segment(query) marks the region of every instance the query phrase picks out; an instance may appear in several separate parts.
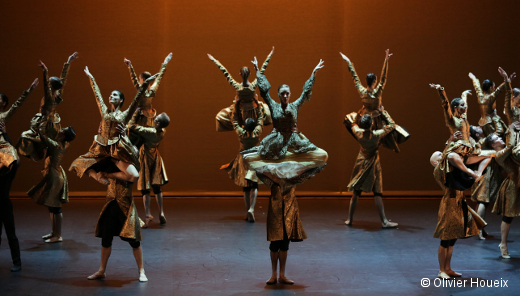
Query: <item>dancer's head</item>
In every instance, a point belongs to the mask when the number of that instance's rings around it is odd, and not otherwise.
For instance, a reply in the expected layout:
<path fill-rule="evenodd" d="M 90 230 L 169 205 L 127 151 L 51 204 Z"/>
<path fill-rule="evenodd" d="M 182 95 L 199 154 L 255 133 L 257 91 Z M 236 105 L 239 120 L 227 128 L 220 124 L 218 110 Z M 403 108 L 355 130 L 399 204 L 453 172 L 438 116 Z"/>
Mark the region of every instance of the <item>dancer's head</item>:
<path fill-rule="evenodd" d="M 514 88 L 513 91 L 512 95 L 513 93 L 512 104 L 515 106 L 520 106 L 520 89 L 518 88 Z"/>
<path fill-rule="evenodd" d="M 169 116 L 165 113 L 164 112 L 156 116 L 155 120 L 154 120 L 156 128 L 161 129 L 161 128 L 165 128 L 169 125 L 170 121 L 170 120 Z"/>
<path fill-rule="evenodd" d="M 0 110 L 6 109 L 4 108 L 8 105 L 9 101 L 8 97 L 6 95 L 2 94 L 0 94 Z"/>
<path fill-rule="evenodd" d="M 256 121 L 252 118 L 250 117 L 246 119 L 244 123 L 244 129 L 249 132 L 253 132 L 256 127 Z"/>
<path fill-rule="evenodd" d="M 61 89 L 63 86 L 63 85 L 61 81 L 58 77 L 53 76 L 49 78 L 49 82 L 51 86 L 53 92 L 54 91 Z"/>
<path fill-rule="evenodd" d="M 147 71 L 143 72 L 139 75 L 139 83 L 142 84 L 143 84 L 144 81 L 150 77 L 151 77 L 151 73 Z"/>
<path fill-rule="evenodd" d="M 442 152 L 440 151 L 436 151 L 431 155 L 430 160 L 430 162 L 432 166 L 436 167 L 440 162 L 442 158 Z"/>
<path fill-rule="evenodd" d="M 467 109 L 467 106 L 465 101 L 460 98 L 456 98 L 452 100 L 450 105 L 451 105 L 452 112 L 457 113 L 461 115 L 466 113 Z"/>
<path fill-rule="evenodd" d="M 123 93 L 122 92 L 118 90 L 113 90 L 109 98 L 109 102 L 115 107 L 113 108 L 121 107 L 124 102 L 125 97 Z"/>
<path fill-rule="evenodd" d="M 64 142 L 70 142 L 74 140 L 76 136 L 76 134 L 72 126 L 69 126 L 69 127 L 61 129 L 59 134 L 59 138 L 61 136 Z"/>
<path fill-rule="evenodd" d="M 366 130 L 370 130 L 373 121 L 372 117 L 368 114 L 364 114 L 361 118 L 359 122 L 359 127 Z"/>
<path fill-rule="evenodd" d="M 483 135 L 483 131 L 481 127 L 479 126 L 475 126 L 471 125 L 470 128 L 470 136 L 476 141 L 478 141 Z"/>
<path fill-rule="evenodd" d="M 482 90 L 487 93 L 489 93 L 495 91 L 495 83 L 491 80 L 487 79 L 483 81 L 482 86 Z"/>
<path fill-rule="evenodd" d="M 249 68 L 244 66 L 240 70 L 240 76 L 242 77 L 243 81 L 245 81 L 249 78 L 250 74 L 250 72 Z"/>
<path fill-rule="evenodd" d="M 366 77 L 367 86 L 371 88 L 375 88 L 375 87 L 377 83 L 377 76 L 373 73 L 368 73 Z"/>
<path fill-rule="evenodd" d="M 278 95 L 282 104 L 282 105 L 286 105 L 289 103 L 290 99 L 290 95 L 291 95 L 289 86 L 285 84 L 282 84 L 278 89 Z"/>
<path fill-rule="evenodd" d="M 501 137 L 493 133 L 486 137 L 485 144 L 489 147 L 493 148 L 495 151 L 499 151 L 505 148 L 505 144 Z"/>

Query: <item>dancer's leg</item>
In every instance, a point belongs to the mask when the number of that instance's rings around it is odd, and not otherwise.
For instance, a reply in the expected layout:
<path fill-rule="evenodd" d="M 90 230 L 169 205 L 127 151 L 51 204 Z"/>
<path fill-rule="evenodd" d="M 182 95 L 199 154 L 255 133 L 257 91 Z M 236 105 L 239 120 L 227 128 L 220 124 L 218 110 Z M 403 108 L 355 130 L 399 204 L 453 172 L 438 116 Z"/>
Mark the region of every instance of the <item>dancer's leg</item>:
<path fill-rule="evenodd" d="M 445 266 L 445 272 L 451 277 L 460 277 L 462 274 L 456 272 L 451 269 L 451 260 L 453 251 L 453 247 L 456 241 L 456 239 L 452 240 L 450 240 L 450 246 L 447 248 Z"/>
<path fill-rule="evenodd" d="M 146 278 L 145 271 L 143 266 L 142 251 L 140 244 L 138 247 L 133 247 L 133 254 L 135 259 L 138 266 L 139 274 L 139 281 L 144 282 L 148 281 L 147 276 Z M 131 245 L 134 245 L 134 243 L 131 243 Z"/>
<path fill-rule="evenodd" d="M 150 195 L 150 191 L 148 190 L 142 190 L 143 202 L 145 210 L 145 219 L 144 223 L 143 228 L 147 228 L 149 224 L 150 221 L 152 221 L 153 217 L 151 214 L 150 203 L 151 196 Z"/>
<path fill-rule="evenodd" d="M 375 193 L 374 198 L 375 204 L 379 214 L 382 224 L 383 228 L 393 228 L 398 226 L 398 223 L 392 222 L 389 221 L 386 217 L 385 211 L 384 210 L 384 206 L 381 193 Z"/>
<path fill-rule="evenodd" d="M 480 173 L 480 175 L 472 170 L 467 168 L 464 162 L 464 160 L 462 156 L 456 153 L 452 152 L 453 153 L 449 153 L 448 158 L 449 163 L 457 168 L 463 172 L 464 172 L 471 176 L 475 179 L 478 179 L 481 175 Z M 477 158 L 472 158 L 472 161 L 473 161 Z M 477 156 L 475 157 L 479 158 L 481 157 Z M 473 163 L 477 162 L 475 161 L 476 162 L 472 162 Z"/>
<path fill-rule="evenodd" d="M 102 245 L 101 252 L 101 259 L 100 266 L 99 270 L 95 273 L 89 276 L 88 279 L 91 280 L 105 278 L 106 274 L 106 269 L 108 260 L 111 254 L 111 246 L 109 247 L 103 247 Z"/>
<path fill-rule="evenodd" d="M 358 193 L 355 191 L 351 199 L 349 209 L 349 216 L 345 222 L 345 224 L 351 226 L 353 221 L 353 217 L 356 209 L 358 200 L 360 193 Z"/>
<path fill-rule="evenodd" d="M 107 178 L 115 178 L 124 181 L 132 182 L 136 182 L 137 181 L 139 177 L 139 173 L 134 165 L 119 160 L 113 159 L 112 158 L 113 163 L 119 168 L 120 172 L 113 173 L 107 174 Z"/>
<path fill-rule="evenodd" d="M 477 209 L 477 213 L 481 218 L 485 220 L 486 209 L 489 204 L 490 203 L 479 202 L 478 205 Z M 487 235 L 486 231 L 483 228 L 479 233 L 479 239 L 484 240 Z"/>
<path fill-rule="evenodd" d="M 272 267 L 272 274 L 271 278 L 267 281 L 265 282 L 268 284 L 275 284 L 277 281 L 277 266 L 279 255 L 279 251 L 273 252 L 275 251 L 270 251 L 270 256 Z"/>
<path fill-rule="evenodd" d="M 508 252 L 507 241 L 508 236 L 510 228 L 510 225 L 513 219 L 514 218 L 503 216 L 501 226 L 501 243 L 499 244 L 499 248 L 501 252 L 501 256 L 506 259 L 510 258 L 510 256 Z"/>

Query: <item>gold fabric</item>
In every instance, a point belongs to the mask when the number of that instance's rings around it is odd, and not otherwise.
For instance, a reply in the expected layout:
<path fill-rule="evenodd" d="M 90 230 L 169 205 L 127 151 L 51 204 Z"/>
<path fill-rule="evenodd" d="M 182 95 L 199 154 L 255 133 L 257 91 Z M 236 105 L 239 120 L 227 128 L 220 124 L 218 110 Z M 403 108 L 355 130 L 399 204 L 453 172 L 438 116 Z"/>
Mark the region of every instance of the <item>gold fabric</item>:
<path fill-rule="evenodd" d="M 348 186 L 348 190 L 351 191 L 360 190 L 364 192 L 375 192 L 382 193 L 383 188 L 382 183 L 382 174 L 378 149 L 382 139 L 394 129 L 395 123 L 387 112 L 383 111 L 380 116 L 388 123 L 383 129 L 366 131 L 353 123 L 352 130 L 360 145 L 360 149 L 352 174 L 351 180 Z"/>
<path fill-rule="evenodd" d="M 0 162 L 6 169 L 10 169 L 13 164 L 19 160 L 19 158 L 15 148 L 9 143 L 2 132 L 0 132 Z M 0 112 L 0 122 L 7 123 L 30 94 L 30 90 L 25 90 L 21 96 L 16 100 L 8 110 L 4 112 Z"/>
<path fill-rule="evenodd" d="M 169 182 L 164 165 L 164 163 L 158 149 L 160 141 L 162 140 L 166 132 L 166 129 L 162 129 L 158 130 L 154 127 L 146 127 L 137 125 L 136 121 L 138 117 L 138 111 L 136 111 L 133 118 L 128 125 L 132 131 L 141 137 L 144 141 L 144 142 L 139 151 L 139 161 L 140 165 L 139 178 L 137 188 L 139 190 L 148 190 L 152 189 L 152 185 L 156 185 L 161 186 Z"/>
<path fill-rule="evenodd" d="M 506 93 L 504 109 L 504 113 L 506 116 L 508 123 L 508 125 L 510 125 L 514 122 L 519 120 L 520 116 L 520 107 L 517 107 L 512 104 L 512 90 L 510 80 L 506 81 Z"/>
<path fill-rule="evenodd" d="M 489 203 L 495 201 L 501 185 L 504 179 L 502 175 L 502 170 L 494 158 L 493 158 L 490 163 L 487 167 L 483 178 L 482 178 L 472 186 L 471 191 L 471 200 L 475 202 Z"/>
<path fill-rule="evenodd" d="M 295 187 L 284 189 L 278 185 L 271 186 L 271 195 L 269 203 L 266 226 L 267 224 L 267 240 L 270 241 L 284 240 L 284 235 L 283 228 L 285 227 L 287 238 L 292 241 L 300 241 L 307 238 L 307 236 L 303 228 L 299 215 L 299 209 L 295 193 Z"/>
<path fill-rule="evenodd" d="M 47 119 L 42 124 L 42 129 L 40 129 L 41 138 L 47 148 L 47 155 L 45 162 L 44 169 L 42 170 L 43 178 L 39 183 L 30 189 L 27 193 L 37 204 L 44 205 L 50 207 L 61 207 L 62 203 L 66 203 L 69 201 L 68 192 L 68 181 L 64 170 L 60 165 L 66 152 L 70 146 L 70 142 L 58 142 L 48 137 L 45 127 L 47 126 Z"/>
<path fill-rule="evenodd" d="M 77 158 L 70 166 L 69 171 L 73 171 L 80 177 L 93 165 L 109 157 L 134 165 L 138 171 L 140 169 L 138 153 L 126 135 L 119 135 L 115 128 L 120 123 L 126 125 L 134 113 L 137 107 L 137 103 L 144 97 L 145 88 L 141 87 L 128 108 L 124 111 L 117 109 L 113 111 L 109 111 L 103 100 L 98 86 L 94 78 L 91 78 L 91 83 L 101 115 L 101 129 L 102 133 L 95 136 L 95 140 L 87 153 Z"/>
<path fill-rule="evenodd" d="M 509 129 L 507 136 L 507 140 L 506 147 L 497 153 L 496 158 L 497 163 L 502 167 L 507 176 L 500 186 L 499 192 L 493 208 L 491 212 L 508 217 L 515 217 L 520 216 L 520 154 L 519 150 L 520 136 L 520 131 Z"/>
<path fill-rule="evenodd" d="M 496 109 L 496 97 L 506 88 L 506 83 L 502 83 L 494 92 L 490 93 L 484 93 L 481 88 L 479 80 L 476 78 L 472 78 L 473 85 L 475 89 L 478 100 L 479 108 L 481 117 L 479 120 L 479 124 L 482 128 L 485 136 L 495 132 L 497 135 L 502 136 L 507 129 L 507 127 L 505 124 L 497 114 Z"/>
<path fill-rule="evenodd" d="M 105 210 L 110 202 L 115 200 L 122 211 L 127 217 L 124 225 L 119 235 L 121 237 L 130 239 L 134 239 L 138 241 L 142 241 L 141 226 L 140 221 L 133 197 L 132 188 L 133 183 L 110 178 L 110 185 L 108 185 L 106 200 L 105 204 L 102 209 L 95 229 L 95 236 L 100 238 L 102 233 L 101 229 L 103 224 L 101 220 Z"/>

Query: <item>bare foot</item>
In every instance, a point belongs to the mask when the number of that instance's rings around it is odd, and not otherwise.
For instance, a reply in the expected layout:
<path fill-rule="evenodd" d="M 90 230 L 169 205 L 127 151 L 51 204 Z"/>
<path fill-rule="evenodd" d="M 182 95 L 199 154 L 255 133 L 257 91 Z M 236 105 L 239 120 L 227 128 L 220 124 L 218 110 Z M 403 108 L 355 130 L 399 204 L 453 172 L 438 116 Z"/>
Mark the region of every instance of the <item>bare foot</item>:
<path fill-rule="evenodd" d="M 106 277 L 106 274 L 104 272 L 98 271 L 97 272 L 93 274 L 86 278 L 89 280 L 101 279 Z"/>
<path fill-rule="evenodd" d="M 447 270 L 446 273 L 448 275 L 451 277 L 461 277 L 462 275 L 463 274 L 454 271 L 450 269 L 451 270 Z"/>
<path fill-rule="evenodd" d="M 270 279 L 266 281 L 266 284 L 271 285 L 276 284 L 277 282 L 277 275 L 275 274 L 273 274 Z"/>
<path fill-rule="evenodd" d="M 352 222 L 350 219 L 345 221 L 345 225 L 350 226 L 352 226 Z"/>
<path fill-rule="evenodd" d="M 278 278 L 278 282 L 283 284 L 287 284 L 291 285 L 294 284 L 294 281 L 293 281 L 289 279 L 284 276 L 281 276 Z"/>

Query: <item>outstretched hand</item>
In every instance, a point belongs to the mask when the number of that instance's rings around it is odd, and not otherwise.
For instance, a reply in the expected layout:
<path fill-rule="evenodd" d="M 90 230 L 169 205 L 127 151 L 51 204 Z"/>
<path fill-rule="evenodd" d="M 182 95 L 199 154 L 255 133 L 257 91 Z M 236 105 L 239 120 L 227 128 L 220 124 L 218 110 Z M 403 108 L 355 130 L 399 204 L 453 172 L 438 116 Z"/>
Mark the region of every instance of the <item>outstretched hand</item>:
<path fill-rule="evenodd" d="M 508 78 L 508 76 L 506 72 L 500 67 L 498 67 L 498 71 L 500 75 L 505 79 L 503 80 L 507 80 Z"/>
<path fill-rule="evenodd" d="M 509 78 L 511 82 L 512 81 L 516 78 L 516 72 L 515 72 L 511 74 Z"/>
<path fill-rule="evenodd" d="M 89 71 L 88 66 L 86 66 L 84 70 L 84 71 L 89 78 L 93 78 L 93 76 Z"/>
<path fill-rule="evenodd" d="M 32 83 L 29 89 L 29 91 L 33 91 L 37 86 L 39 83 L 39 81 L 37 77 Z"/>
<path fill-rule="evenodd" d="M 271 51 L 269 55 L 272 55 L 274 52 L 275 47 L 273 46 Z"/>
<path fill-rule="evenodd" d="M 350 63 L 350 61 L 348 57 L 342 53 L 340 51 L 340 54 L 345 61 L 349 63 Z"/>
<path fill-rule="evenodd" d="M 462 139 L 462 132 L 458 131 L 456 132 L 450 137 L 450 141 L 454 142 Z"/>
<path fill-rule="evenodd" d="M 431 88 L 435 88 L 435 89 L 439 90 L 442 86 L 439 84 L 429 83 L 431 84 L 429 84 Z"/>
<path fill-rule="evenodd" d="M 210 60 L 214 61 L 215 59 L 212 55 L 208 53 L 207 56 L 208 56 Z"/>
<path fill-rule="evenodd" d="M 251 61 L 253 64 L 256 71 L 258 71 L 258 62 L 256 56 L 255 56 L 253 61 Z"/>
<path fill-rule="evenodd" d="M 164 59 L 164 63 L 166 63 L 166 64 L 170 62 L 172 58 L 172 53 L 169 53 L 167 57 Z"/>
<path fill-rule="evenodd" d="M 385 60 L 388 60 L 393 54 L 389 52 L 389 49 L 388 49 L 384 52 L 386 53 Z"/>
<path fill-rule="evenodd" d="M 38 66 L 42 68 L 44 71 L 48 71 L 48 70 L 45 64 L 40 60 Z"/>
<path fill-rule="evenodd" d="M 313 73 L 317 73 L 316 72 L 324 67 L 324 62 L 321 58 L 320 61 L 316 67 L 314 68 Z"/>
<path fill-rule="evenodd" d="M 462 94 L 463 95 L 467 95 L 465 96 L 469 95 L 472 95 L 471 90 L 465 90 Z"/>
<path fill-rule="evenodd" d="M 476 76 L 471 72 L 470 71 L 468 75 L 470 79 L 476 79 Z"/>
<path fill-rule="evenodd" d="M 79 58 L 79 56 L 78 52 L 74 52 L 70 57 L 69 55 L 68 62 L 69 63 L 70 63 L 74 61 Z"/>
<path fill-rule="evenodd" d="M 130 60 L 129 60 L 125 58 L 124 59 L 124 63 L 129 67 L 132 65 Z"/>

